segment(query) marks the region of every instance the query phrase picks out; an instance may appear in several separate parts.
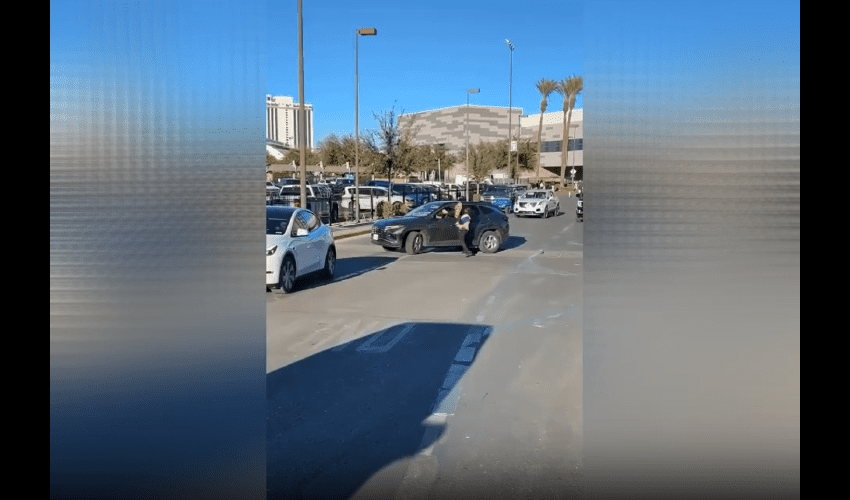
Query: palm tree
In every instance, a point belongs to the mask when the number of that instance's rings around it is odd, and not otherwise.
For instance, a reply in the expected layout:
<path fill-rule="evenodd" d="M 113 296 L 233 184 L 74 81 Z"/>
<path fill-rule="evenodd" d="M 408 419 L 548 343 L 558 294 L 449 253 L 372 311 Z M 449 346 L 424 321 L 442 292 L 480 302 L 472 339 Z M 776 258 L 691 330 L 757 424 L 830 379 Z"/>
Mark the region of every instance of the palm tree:
<path fill-rule="evenodd" d="M 568 146 L 568 132 L 571 120 L 571 114 L 575 104 L 576 97 L 583 89 L 583 80 L 582 76 L 570 76 L 558 83 L 556 90 L 563 98 L 564 125 L 562 137 L 562 150 L 560 186 L 563 188 L 566 171 L 566 162 Z"/>
<path fill-rule="evenodd" d="M 539 126 L 537 141 L 538 149 L 538 156 L 537 182 L 539 185 L 540 179 L 541 153 L 541 139 L 543 119 L 543 113 L 547 110 L 548 99 L 549 95 L 557 88 L 558 84 L 556 81 L 544 78 L 539 80 L 536 84 L 536 88 L 540 93 L 542 97 L 540 108 L 541 112 Z"/>

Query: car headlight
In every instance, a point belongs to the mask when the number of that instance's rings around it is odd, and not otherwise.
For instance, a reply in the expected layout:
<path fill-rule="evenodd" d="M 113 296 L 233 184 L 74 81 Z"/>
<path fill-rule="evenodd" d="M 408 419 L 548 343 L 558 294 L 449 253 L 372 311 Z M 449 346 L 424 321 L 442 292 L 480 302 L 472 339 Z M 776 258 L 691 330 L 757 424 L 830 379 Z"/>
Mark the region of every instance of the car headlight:
<path fill-rule="evenodd" d="M 268 256 L 274 255 L 278 247 L 277 245 L 274 245 L 270 247 L 267 247 L 266 251 Z"/>
<path fill-rule="evenodd" d="M 391 225 L 385 227 L 385 231 L 388 232 L 395 232 L 403 229 L 405 227 L 402 225 Z"/>

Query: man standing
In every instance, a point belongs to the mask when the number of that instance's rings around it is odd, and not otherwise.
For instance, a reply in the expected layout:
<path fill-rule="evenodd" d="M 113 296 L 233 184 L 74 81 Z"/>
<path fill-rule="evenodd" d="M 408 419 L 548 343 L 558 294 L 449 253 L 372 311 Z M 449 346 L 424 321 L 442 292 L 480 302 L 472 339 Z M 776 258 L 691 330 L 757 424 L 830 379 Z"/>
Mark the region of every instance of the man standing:
<path fill-rule="evenodd" d="M 456 224 L 458 231 L 458 236 L 462 246 L 464 254 L 468 257 L 473 255 L 466 245 L 466 236 L 469 229 L 470 216 L 468 209 L 463 211 L 462 203 L 458 203 L 455 208 L 455 218 L 459 220 Z"/>

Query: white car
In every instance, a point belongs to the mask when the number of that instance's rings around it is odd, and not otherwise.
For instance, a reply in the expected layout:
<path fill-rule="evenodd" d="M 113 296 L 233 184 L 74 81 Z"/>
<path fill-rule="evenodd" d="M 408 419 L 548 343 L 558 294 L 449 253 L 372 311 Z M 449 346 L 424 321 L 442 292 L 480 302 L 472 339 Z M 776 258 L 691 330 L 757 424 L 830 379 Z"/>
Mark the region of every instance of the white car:
<path fill-rule="evenodd" d="M 559 200 L 552 189 L 530 189 L 522 193 L 517 199 L 514 204 L 514 213 L 518 216 L 534 215 L 545 219 L 551 215 L 558 215 L 560 212 L 560 205 Z"/>
<path fill-rule="evenodd" d="M 297 279 L 308 274 L 319 272 L 327 278 L 333 278 L 336 262 L 336 252 L 332 232 L 315 214 L 308 210 L 289 206 L 271 205 L 267 207 L 266 260 L 266 289 L 276 288 L 285 293 L 294 291 Z"/>
<path fill-rule="evenodd" d="M 359 200 L 360 210 L 369 210 L 376 209 L 379 203 L 387 200 L 387 189 L 382 187 L 374 186 L 359 186 Z M 340 208 L 348 210 L 355 195 L 355 186 L 346 186 L 341 193 Z M 391 195 L 391 203 L 398 204 L 406 203 L 411 206 L 410 200 L 404 200 L 401 195 Z"/>

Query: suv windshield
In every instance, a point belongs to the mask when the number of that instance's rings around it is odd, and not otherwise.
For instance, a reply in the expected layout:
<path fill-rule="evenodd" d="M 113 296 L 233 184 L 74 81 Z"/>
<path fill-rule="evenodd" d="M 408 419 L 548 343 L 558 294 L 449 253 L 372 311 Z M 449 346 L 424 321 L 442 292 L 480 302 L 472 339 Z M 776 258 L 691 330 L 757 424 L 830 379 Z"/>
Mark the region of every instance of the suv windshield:
<path fill-rule="evenodd" d="M 408 212 L 407 212 L 406 216 L 422 217 L 430 215 L 443 205 L 443 203 L 437 202 L 431 202 L 423 205 Z"/>
<path fill-rule="evenodd" d="M 484 195 L 501 196 L 510 196 L 512 191 L 511 188 L 501 187 L 491 187 L 482 192 Z"/>

